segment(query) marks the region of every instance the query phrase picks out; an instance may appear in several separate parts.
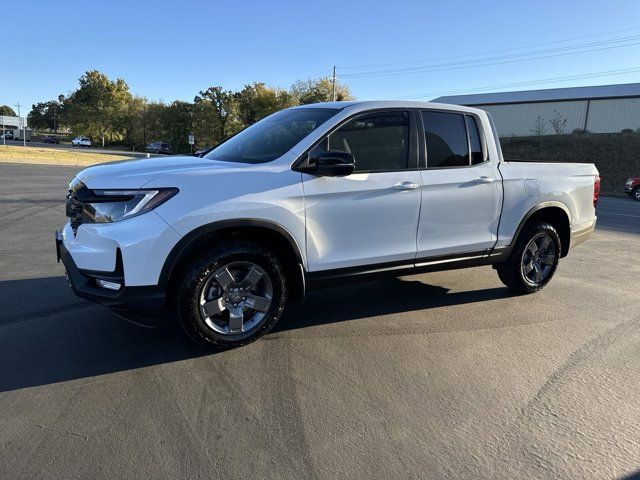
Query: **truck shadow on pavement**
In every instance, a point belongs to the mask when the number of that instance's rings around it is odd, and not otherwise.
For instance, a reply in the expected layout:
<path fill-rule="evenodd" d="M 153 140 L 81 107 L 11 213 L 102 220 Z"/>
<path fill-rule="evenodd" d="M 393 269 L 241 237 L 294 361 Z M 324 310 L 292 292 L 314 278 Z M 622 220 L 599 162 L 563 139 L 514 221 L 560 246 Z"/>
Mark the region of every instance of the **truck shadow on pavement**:
<path fill-rule="evenodd" d="M 125 322 L 102 307 L 76 297 L 70 291 L 63 277 L 0 281 L 0 392 L 51 384 L 212 355 L 219 353 L 194 344 L 174 325 L 153 329 L 146 329 Z M 449 294 L 447 289 L 413 280 L 389 278 L 356 285 L 345 286 L 311 293 L 303 303 L 289 305 L 284 316 L 273 331 L 280 332 L 312 326 L 431 308 L 436 306 L 457 305 L 510 297 L 510 293 L 504 287 Z"/>

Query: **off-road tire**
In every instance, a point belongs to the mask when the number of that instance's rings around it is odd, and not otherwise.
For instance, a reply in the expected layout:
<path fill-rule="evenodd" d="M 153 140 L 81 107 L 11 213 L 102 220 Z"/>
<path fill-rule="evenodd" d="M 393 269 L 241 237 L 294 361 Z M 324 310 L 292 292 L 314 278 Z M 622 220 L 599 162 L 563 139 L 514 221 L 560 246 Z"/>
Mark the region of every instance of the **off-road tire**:
<path fill-rule="evenodd" d="M 516 241 L 516 243 L 508 259 L 503 263 L 497 265 L 496 268 L 499 278 L 507 287 L 516 292 L 523 294 L 530 294 L 538 291 L 548 284 L 554 275 L 557 268 L 561 252 L 561 243 L 559 235 L 555 229 L 551 224 L 543 222 L 531 222 L 525 226 Z M 541 282 L 533 282 L 525 277 L 522 267 L 523 256 L 527 247 L 531 240 L 540 234 L 544 234 L 549 236 L 555 244 L 555 258 L 549 274 Z"/>
<path fill-rule="evenodd" d="M 189 337 L 199 344 L 223 349 L 245 345 L 256 340 L 270 331 L 279 319 L 283 311 L 288 295 L 286 279 L 282 265 L 278 258 L 271 252 L 257 243 L 240 239 L 221 240 L 213 245 L 202 250 L 191 259 L 188 266 L 183 272 L 174 287 L 173 303 L 178 322 Z M 262 322 L 250 331 L 239 334 L 222 334 L 213 330 L 205 323 L 200 310 L 200 295 L 205 283 L 212 273 L 228 263 L 241 261 L 251 262 L 259 266 L 267 273 L 273 287 L 273 294 L 270 305 Z"/>

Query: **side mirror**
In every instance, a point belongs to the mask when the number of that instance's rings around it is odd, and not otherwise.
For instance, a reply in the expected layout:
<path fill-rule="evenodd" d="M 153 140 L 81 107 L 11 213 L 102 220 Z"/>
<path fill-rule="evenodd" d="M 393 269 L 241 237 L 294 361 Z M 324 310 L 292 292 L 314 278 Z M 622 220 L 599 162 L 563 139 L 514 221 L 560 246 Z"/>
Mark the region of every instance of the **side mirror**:
<path fill-rule="evenodd" d="M 347 176 L 353 173 L 355 168 L 355 159 L 351 153 L 340 151 L 327 151 L 309 158 L 307 166 L 299 168 L 300 171 L 313 175 L 322 176 Z"/>

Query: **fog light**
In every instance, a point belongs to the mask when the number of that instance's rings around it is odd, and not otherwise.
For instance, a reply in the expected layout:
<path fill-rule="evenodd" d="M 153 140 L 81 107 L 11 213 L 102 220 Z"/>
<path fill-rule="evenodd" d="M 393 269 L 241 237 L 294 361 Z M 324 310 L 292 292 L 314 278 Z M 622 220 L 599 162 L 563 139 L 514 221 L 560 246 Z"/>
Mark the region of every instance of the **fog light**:
<path fill-rule="evenodd" d="M 119 290 L 121 286 L 122 285 L 116 282 L 113 282 L 100 279 L 96 279 L 97 284 L 101 287 L 106 289 L 115 290 Z"/>

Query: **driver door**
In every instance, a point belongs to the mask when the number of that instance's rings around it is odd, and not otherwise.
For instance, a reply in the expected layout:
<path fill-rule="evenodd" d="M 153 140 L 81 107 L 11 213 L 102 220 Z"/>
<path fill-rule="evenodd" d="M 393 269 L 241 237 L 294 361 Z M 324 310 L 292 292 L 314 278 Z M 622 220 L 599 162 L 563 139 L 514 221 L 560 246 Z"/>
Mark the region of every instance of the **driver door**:
<path fill-rule="evenodd" d="M 305 202 L 308 268 L 310 272 L 341 268 L 368 266 L 392 262 L 411 263 L 417 253 L 416 240 L 420 206 L 421 177 L 417 165 L 417 135 L 414 112 L 400 110 L 367 112 L 348 120 L 324 139 L 310 152 L 311 156 L 323 150 L 350 152 L 355 158 L 355 173 L 342 177 L 316 176 L 302 173 Z"/>

